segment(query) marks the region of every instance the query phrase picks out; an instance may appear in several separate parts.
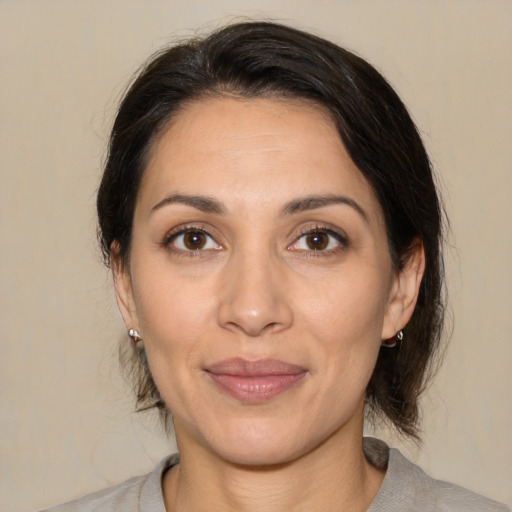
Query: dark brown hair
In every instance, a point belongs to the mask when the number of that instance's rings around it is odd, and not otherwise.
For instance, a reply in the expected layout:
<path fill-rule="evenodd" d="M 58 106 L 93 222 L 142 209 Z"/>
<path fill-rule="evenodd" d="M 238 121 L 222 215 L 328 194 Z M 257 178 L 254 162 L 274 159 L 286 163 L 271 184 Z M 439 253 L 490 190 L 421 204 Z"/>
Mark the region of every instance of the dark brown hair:
<path fill-rule="evenodd" d="M 330 113 L 345 147 L 352 159 L 371 186 L 384 212 L 390 253 L 395 269 L 400 269 L 412 246 L 419 241 L 424 245 L 426 266 L 415 311 L 406 328 L 403 342 L 395 349 L 382 349 L 366 392 L 366 401 L 370 414 L 383 416 L 392 422 L 402 434 L 418 436 L 418 401 L 438 351 L 443 318 L 441 241 L 442 237 L 441 210 L 429 159 L 417 130 L 401 100 L 382 76 L 363 59 L 327 40 L 283 25 L 265 22 L 252 22 L 230 25 L 201 38 L 189 40 L 159 52 L 141 70 L 121 102 L 111 134 L 108 157 L 97 198 L 100 240 L 105 260 L 109 265 L 112 245 L 116 240 L 120 262 L 128 266 L 134 208 L 141 179 L 152 144 L 183 103 L 210 96 L 261 97 L 290 97 L 314 102 Z M 139 356 L 131 370 L 136 379 L 137 400 L 141 408 L 162 404 L 143 354 Z"/>

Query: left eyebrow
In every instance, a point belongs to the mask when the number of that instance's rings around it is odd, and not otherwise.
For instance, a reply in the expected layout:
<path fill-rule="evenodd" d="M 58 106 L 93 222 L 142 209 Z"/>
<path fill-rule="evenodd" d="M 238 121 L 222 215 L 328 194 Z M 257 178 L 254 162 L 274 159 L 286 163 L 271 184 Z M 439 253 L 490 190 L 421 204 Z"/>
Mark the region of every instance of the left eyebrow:
<path fill-rule="evenodd" d="M 282 209 L 281 215 L 286 216 L 295 214 L 310 210 L 318 209 L 327 206 L 338 204 L 347 205 L 353 209 L 369 224 L 369 219 L 368 215 L 362 207 L 355 201 L 349 197 L 336 195 L 312 195 L 296 199 L 289 202 Z"/>

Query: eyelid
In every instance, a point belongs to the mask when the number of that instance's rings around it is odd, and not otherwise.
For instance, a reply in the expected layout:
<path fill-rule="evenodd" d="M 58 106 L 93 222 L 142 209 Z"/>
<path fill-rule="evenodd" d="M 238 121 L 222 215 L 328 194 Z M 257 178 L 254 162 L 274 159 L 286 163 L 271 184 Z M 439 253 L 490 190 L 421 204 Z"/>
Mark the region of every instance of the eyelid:
<path fill-rule="evenodd" d="M 333 249 L 321 250 L 317 250 L 311 249 L 307 250 L 301 249 L 295 249 L 296 251 L 312 253 L 319 255 L 323 253 L 327 254 L 335 252 L 337 250 L 346 248 L 349 244 L 349 238 L 343 230 L 324 224 L 315 224 L 317 225 L 304 227 L 293 235 L 294 240 L 288 247 L 289 249 L 296 245 L 301 238 L 307 235 L 317 233 L 324 233 L 335 238 L 339 242 L 339 246 Z"/>
<path fill-rule="evenodd" d="M 173 252 L 188 256 L 198 256 L 205 252 L 213 250 L 219 250 L 223 248 L 222 244 L 218 243 L 215 236 L 202 226 L 191 224 L 178 226 L 170 230 L 164 237 L 162 242 L 162 246 Z M 177 238 L 190 232 L 198 232 L 202 233 L 213 241 L 216 245 L 215 249 L 207 249 L 187 250 L 172 246 L 172 242 Z"/>
<path fill-rule="evenodd" d="M 345 232 L 339 228 L 330 225 L 318 223 L 299 228 L 293 235 L 293 242 L 287 246 L 288 250 L 304 253 L 309 253 L 316 256 L 328 255 L 347 248 L 349 244 L 349 239 Z M 186 224 L 177 226 L 169 231 L 164 237 L 162 243 L 163 247 L 175 253 L 187 256 L 200 256 L 213 250 L 220 250 L 224 248 L 222 244 L 217 241 L 217 237 L 208 229 L 203 226 L 196 224 Z M 199 232 L 210 238 L 216 246 L 215 248 L 191 250 L 182 249 L 172 245 L 172 242 L 178 237 L 188 232 Z M 293 248 L 301 238 L 309 234 L 313 234 L 318 232 L 324 233 L 336 239 L 338 244 L 335 248 L 320 250 L 308 249 L 310 250 Z"/>

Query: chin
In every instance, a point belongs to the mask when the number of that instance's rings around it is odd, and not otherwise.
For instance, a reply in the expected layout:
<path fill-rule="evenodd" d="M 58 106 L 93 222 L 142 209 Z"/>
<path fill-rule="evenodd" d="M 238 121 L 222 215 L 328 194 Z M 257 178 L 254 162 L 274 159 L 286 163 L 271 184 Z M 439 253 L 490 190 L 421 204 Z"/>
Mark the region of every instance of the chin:
<path fill-rule="evenodd" d="M 285 449 L 288 447 L 258 444 L 254 444 L 247 444 L 240 446 L 219 447 L 218 455 L 232 464 L 240 466 L 251 467 L 273 466 L 282 465 L 294 461 L 303 454 L 296 448 Z"/>
<path fill-rule="evenodd" d="M 210 449 L 223 459 L 237 465 L 244 466 L 268 466 L 285 464 L 297 459 L 307 452 L 312 448 L 300 434 L 298 428 L 294 428 L 289 425 L 276 425 L 272 422 L 255 423 L 253 419 L 250 425 L 242 424 L 235 428 L 227 429 L 225 436 L 212 440 L 210 444 Z"/>

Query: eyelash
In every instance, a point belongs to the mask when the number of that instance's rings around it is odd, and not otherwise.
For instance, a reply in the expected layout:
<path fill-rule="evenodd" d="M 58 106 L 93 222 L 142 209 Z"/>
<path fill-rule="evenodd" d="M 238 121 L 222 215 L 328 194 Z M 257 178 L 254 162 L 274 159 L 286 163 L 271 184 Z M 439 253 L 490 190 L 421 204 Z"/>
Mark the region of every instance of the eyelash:
<path fill-rule="evenodd" d="M 345 233 L 324 225 L 317 225 L 302 229 L 295 235 L 294 242 L 286 247 L 289 248 L 296 244 L 304 237 L 309 235 L 318 233 L 327 235 L 334 238 L 339 244 L 337 247 L 325 250 L 317 250 L 313 249 L 307 250 L 299 249 L 295 250 L 305 257 L 323 257 L 335 254 L 347 248 L 349 244 L 349 240 Z M 213 236 L 208 231 L 201 227 L 193 225 L 188 225 L 177 228 L 166 235 L 162 243 L 163 247 L 175 254 L 186 257 L 199 257 L 204 256 L 206 251 L 200 249 L 192 250 L 185 250 L 174 247 L 172 244 L 179 236 L 192 232 L 196 232 L 201 233 L 212 240 L 215 241 Z"/>
<path fill-rule="evenodd" d="M 205 251 L 200 249 L 194 250 L 185 250 L 174 247 L 172 244 L 179 236 L 194 232 L 201 233 L 212 240 L 214 240 L 214 238 L 208 231 L 201 227 L 193 225 L 188 225 L 179 227 L 167 234 L 162 243 L 162 246 L 171 252 L 179 256 L 188 257 L 200 257 L 205 255 Z"/>
<path fill-rule="evenodd" d="M 294 242 L 287 247 L 290 247 L 297 244 L 304 236 L 318 233 L 327 235 L 334 238 L 339 244 L 339 245 L 333 248 L 325 250 L 313 250 L 315 249 L 303 250 L 299 249 L 296 251 L 302 253 L 302 256 L 309 257 L 327 257 L 344 250 L 349 246 L 349 242 L 348 238 L 344 232 L 332 228 L 325 225 L 318 224 L 313 227 L 308 227 L 301 230 L 296 237 Z"/>

